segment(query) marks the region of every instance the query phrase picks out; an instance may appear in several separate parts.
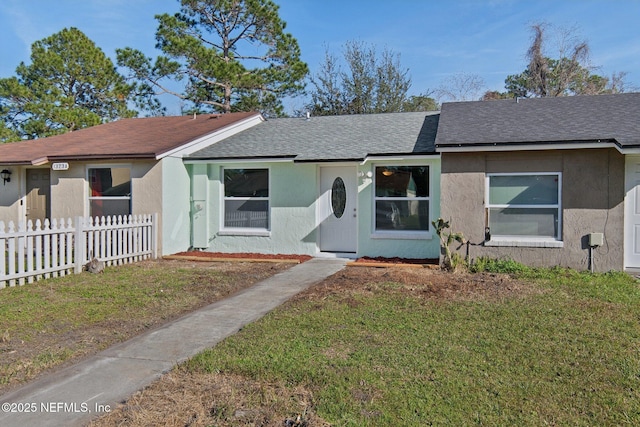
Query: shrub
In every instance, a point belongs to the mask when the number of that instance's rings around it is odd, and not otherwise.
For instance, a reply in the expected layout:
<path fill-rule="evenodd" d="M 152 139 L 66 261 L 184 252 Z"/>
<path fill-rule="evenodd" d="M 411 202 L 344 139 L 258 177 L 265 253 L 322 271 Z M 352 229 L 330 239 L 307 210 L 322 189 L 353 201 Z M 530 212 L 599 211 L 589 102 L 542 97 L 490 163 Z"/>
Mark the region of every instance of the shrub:
<path fill-rule="evenodd" d="M 466 263 L 464 259 L 456 253 L 452 253 L 450 245 L 455 241 L 459 242 L 462 245 L 468 243 L 461 232 L 452 232 L 454 231 L 447 232 L 446 230 L 450 228 L 450 221 L 445 221 L 441 217 L 431 222 L 439 238 L 444 251 L 443 267 L 448 270 L 454 270 L 460 266 L 466 266 Z"/>
<path fill-rule="evenodd" d="M 532 268 L 508 258 L 495 259 L 487 257 L 480 257 L 476 259 L 470 267 L 471 272 L 477 273 L 479 272 L 500 273 L 520 275 L 529 274 L 533 272 Z"/>

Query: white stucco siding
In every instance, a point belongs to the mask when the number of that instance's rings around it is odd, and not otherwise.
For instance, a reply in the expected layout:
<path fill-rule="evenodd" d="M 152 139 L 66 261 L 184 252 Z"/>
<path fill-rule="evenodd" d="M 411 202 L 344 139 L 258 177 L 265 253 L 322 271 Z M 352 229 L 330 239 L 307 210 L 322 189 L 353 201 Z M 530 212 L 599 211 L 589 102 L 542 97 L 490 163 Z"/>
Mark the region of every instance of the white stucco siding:
<path fill-rule="evenodd" d="M 130 169 L 131 185 L 131 213 L 135 215 L 158 213 L 158 240 L 159 247 L 164 249 L 163 243 L 164 227 L 163 183 L 162 166 L 158 161 L 94 161 L 90 162 L 69 162 L 69 169 L 61 171 L 51 171 L 51 218 L 72 218 L 89 215 L 89 187 L 87 181 L 87 169 L 91 167 L 126 167 Z M 188 180 L 182 193 L 188 194 Z M 182 209 L 188 211 L 188 195 L 187 202 Z M 171 191 L 176 187 L 169 186 Z M 188 241 L 188 225 L 186 233 Z M 180 175 L 176 173 L 176 178 Z"/>
<path fill-rule="evenodd" d="M 51 171 L 51 214 L 52 218 L 74 218 L 78 216 L 84 216 L 88 215 L 87 201 L 88 193 L 88 187 L 86 184 L 86 164 L 82 162 L 69 162 L 69 169 L 61 171 Z"/>
<path fill-rule="evenodd" d="M 10 220 L 16 223 L 21 220 L 24 215 L 21 203 L 21 195 L 25 186 L 25 175 L 24 168 L 19 166 L 7 166 L 9 167 L 0 166 L 0 170 L 7 169 L 12 172 L 10 179 L 12 181 L 4 183 L 0 178 L 0 221 L 4 222 L 7 228 Z"/>
<path fill-rule="evenodd" d="M 51 171 L 51 215 L 55 218 L 64 218 L 89 215 L 87 169 L 91 167 L 125 167 L 130 168 L 131 178 L 131 200 L 132 214 L 142 214 L 161 213 L 162 187 L 161 170 L 156 161 L 112 162 L 69 162 L 69 169 L 62 171 Z"/>
<path fill-rule="evenodd" d="M 131 168 L 131 200 L 132 214 L 138 215 L 143 214 L 162 213 L 162 193 L 163 189 L 162 172 L 162 167 L 159 162 L 135 162 L 130 164 Z"/>

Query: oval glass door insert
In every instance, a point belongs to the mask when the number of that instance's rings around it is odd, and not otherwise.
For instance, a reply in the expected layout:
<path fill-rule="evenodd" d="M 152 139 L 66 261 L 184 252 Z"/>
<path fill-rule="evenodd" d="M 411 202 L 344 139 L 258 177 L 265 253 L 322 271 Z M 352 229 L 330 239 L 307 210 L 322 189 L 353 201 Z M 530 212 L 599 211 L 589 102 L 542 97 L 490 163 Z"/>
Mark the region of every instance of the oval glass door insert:
<path fill-rule="evenodd" d="M 339 176 L 334 181 L 332 186 L 331 197 L 331 204 L 333 213 L 336 218 L 341 218 L 344 213 L 346 205 L 346 188 L 343 180 Z"/>

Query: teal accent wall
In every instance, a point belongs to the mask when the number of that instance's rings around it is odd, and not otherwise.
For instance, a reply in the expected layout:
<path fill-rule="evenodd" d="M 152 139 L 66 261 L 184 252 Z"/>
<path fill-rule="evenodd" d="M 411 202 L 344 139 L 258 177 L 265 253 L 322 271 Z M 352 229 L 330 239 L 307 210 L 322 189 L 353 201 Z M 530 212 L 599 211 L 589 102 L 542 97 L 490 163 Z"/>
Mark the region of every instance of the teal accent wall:
<path fill-rule="evenodd" d="M 167 157 L 161 160 L 162 174 L 162 211 L 161 215 L 162 239 L 162 256 L 188 250 L 190 246 L 190 235 L 191 231 L 190 218 L 190 177 L 186 166 L 180 158 Z"/>
<path fill-rule="evenodd" d="M 206 164 L 189 165 L 192 177 L 191 182 L 191 227 L 192 232 L 191 241 L 191 246 L 198 249 L 206 249 L 209 245 L 211 239 L 210 222 L 211 203 L 209 199 L 209 181 L 208 168 Z"/>
<path fill-rule="evenodd" d="M 299 254 L 316 255 L 318 251 L 317 199 L 319 190 L 320 164 L 284 162 L 249 162 L 251 163 L 199 164 L 190 165 L 192 176 L 192 194 L 194 201 L 206 192 L 206 205 L 207 215 L 206 226 L 194 221 L 193 239 L 202 243 L 201 249 L 213 252 L 235 253 Z M 439 241 L 432 229 L 429 236 L 418 236 L 405 233 L 400 235 L 374 233 L 374 200 L 373 177 L 367 177 L 368 172 L 374 173 L 376 165 L 428 165 L 430 169 L 430 186 L 429 223 L 440 216 L 440 159 L 435 157 L 427 160 L 367 162 L 363 164 L 350 163 L 358 174 L 358 247 L 357 256 L 419 258 L 438 258 L 440 253 Z M 223 199 L 222 174 L 223 166 L 227 168 L 268 168 L 270 176 L 270 229 L 268 233 L 234 232 L 222 230 L 222 209 Z"/>
<path fill-rule="evenodd" d="M 374 201 L 374 186 L 375 166 L 417 166 L 428 165 L 430 170 L 430 180 L 429 223 L 440 216 L 440 158 L 434 158 L 429 160 L 377 161 L 367 162 L 358 168 L 359 180 L 358 210 L 359 214 L 358 251 L 358 256 L 381 257 L 391 258 L 395 257 L 421 259 L 428 258 L 438 259 L 440 255 L 440 242 L 431 225 L 429 236 L 419 236 L 414 233 L 399 233 L 395 236 L 391 233 L 374 233 L 374 214 L 375 210 Z M 372 175 L 369 179 L 368 174 Z"/>
<path fill-rule="evenodd" d="M 223 202 L 222 183 L 222 164 L 208 164 L 209 189 L 207 204 L 210 213 L 209 217 L 210 241 L 207 250 L 215 252 L 228 252 L 282 254 L 307 254 L 312 255 L 316 253 L 316 227 L 315 223 L 316 211 L 315 199 L 317 192 L 317 169 L 315 164 L 303 164 L 267 162 L 263 163 L 245 163 L 223 164 L 227 168 L 268 168 L 270 180 L 270 232 L 256 234 L 227 232 L 222 229 L 222 207 Z"/>

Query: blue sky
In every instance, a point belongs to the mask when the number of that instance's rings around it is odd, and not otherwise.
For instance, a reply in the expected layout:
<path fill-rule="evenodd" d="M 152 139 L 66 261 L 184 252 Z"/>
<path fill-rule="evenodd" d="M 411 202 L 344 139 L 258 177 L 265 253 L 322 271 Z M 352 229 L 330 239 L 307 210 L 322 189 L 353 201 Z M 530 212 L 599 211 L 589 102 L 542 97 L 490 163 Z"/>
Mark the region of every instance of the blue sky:
<path fill-rule="evenodd" d="M 484 80 L 487 89 L 502 90 L 506 75 L 522 72 L 526 65 L 524 56 L 531 40 L 530 24 L 544 21 L 561 28 L 575 27 L 579 36 L 588 41 L 591 48 L 591 64 L 600 67 L 596 72 L 608 76 L 615 72 L 627 72 L 627 83 L 640 88 L 640 0 L 385 0 L 274 0 L 280 7 L 280 15 L 287 23 L 287 30 L 299 41 L 303 58 L 314 73 L 324 59 L 325 48 L 340 55 L 346 41 L 359 41 L 373 45 L 380 51 L 387 48 L 400 55 L 401 64 L 408 69 L 412 80 L 411 94 L 416 94 L 437 88 L 449 76 L 462 73 L 478 75 Z M 154 15 L 179 11 L 179 0 L 1 0 L 0 5 L 0 77 L 11 77 L 20 61 L 29 62 L 30 44 L 68 27 L 78 27 L 115 61 L 115 49 L 128 46 L 139 49 L 154 58 L 157 54 L 154 37 L 157 24 Z M 168 108 L 168 114 L 180 114 L 176 100 L 164 97 L 163 101 Z M 304 105 L 304 99 L 288 100 L 287 112 Z"/>

